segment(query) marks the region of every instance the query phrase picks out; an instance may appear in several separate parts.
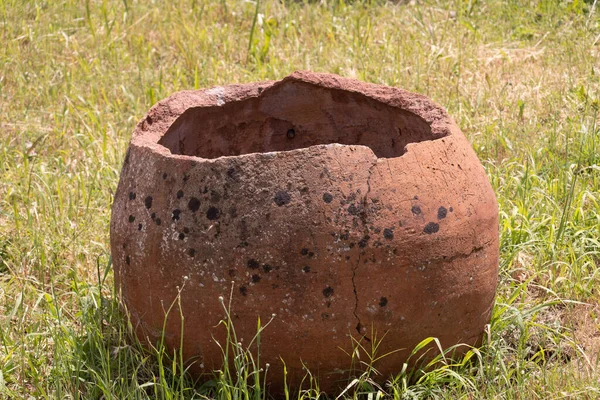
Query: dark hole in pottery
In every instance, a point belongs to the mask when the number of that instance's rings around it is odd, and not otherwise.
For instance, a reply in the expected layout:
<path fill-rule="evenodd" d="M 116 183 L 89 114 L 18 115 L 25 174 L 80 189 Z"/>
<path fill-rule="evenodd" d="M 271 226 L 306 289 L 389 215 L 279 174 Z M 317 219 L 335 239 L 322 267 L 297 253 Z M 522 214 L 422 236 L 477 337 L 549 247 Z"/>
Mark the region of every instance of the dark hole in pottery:
<path fill-rule="evenodd" d="M 263 270 L 267 273 L 271 272 L 273 269 L 273 267 L 272 266 L 268 264 L 264 264 L 263 266 Z"/>
<path fill-rule="evenodd" d="M 381 297 L 379 303 L 380 307 L 385 307 L 388 303 L 388 299 L 385 297 Z"/>
<path fill-rule="evenodd" d="M 368 146 L 377 157 L 391 158 L 403 155 L 407 144 L 436 139 L 442 136 L 433 134 L 430 125 L 422 118 L 408 111 L 388 105 L 359 93 L 344 90 L 324 88 L 309 83 L 289 80 L 265 89 L 259 96 L 212 107 L 197 107 L 186 110 L 170 127 L 158 143 L 169 149 L 171 153 L 212 159 L 224 156 L 236 156 L 245 154 L 292 150 L 327 144 L 359 145 Z"/>

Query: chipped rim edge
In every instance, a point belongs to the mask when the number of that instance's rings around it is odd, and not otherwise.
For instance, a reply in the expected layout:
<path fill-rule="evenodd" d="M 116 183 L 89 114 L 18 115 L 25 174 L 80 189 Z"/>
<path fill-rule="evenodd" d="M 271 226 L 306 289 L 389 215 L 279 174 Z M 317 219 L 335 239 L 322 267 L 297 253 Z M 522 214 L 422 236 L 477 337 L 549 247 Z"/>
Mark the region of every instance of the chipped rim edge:
<path fill-rule="evenodd" d="M 231 102 L 240 102 L 253 97 L 260 97 L 271 89 L 291 81 L 310 84 L 322 88 L 356 93 L 394 108 L 409 112 L 421 118 L 430 125 L 434 138 L 407 144 L 405 154 L 387 159 L 403 158 L 412 148 L 425 145 L 429 142 L 454 136 L 464 136 L 457 124 L 444 108 L 426 96 L 395 87 L 371 83 L 327 73 L 319 73 L 300 70 L 293 73 L 276 82 L 271 80 L 239 84 L 233 84 L 195 90 L 183 90 L 173 94 L 155 104 L 135 127 L 128 148 L 143 148 L 160 157 L 178 160 L 208 163 L 226 159 L 242 159 L 247 157 L 272 156 L 276 154 L 301 152 L 313 148 L 324 148 L 336 146 L 363 148 L 372 153 L 373 158 L 385 158 L 376 156 L 369 146 L 357 144 L 321 144 L 285 151 L 255 152 L 231 156 L 223 156 L 215 158 L 209 158 L 171 153 L 169 149 L 158 143 L 167 132 L 170 126 L 186 111 L 193 108 L 209 108 L 218 107 Z M 241 90 L 243 94 L 237 98 L 224 99 L 232 89 Z"/>

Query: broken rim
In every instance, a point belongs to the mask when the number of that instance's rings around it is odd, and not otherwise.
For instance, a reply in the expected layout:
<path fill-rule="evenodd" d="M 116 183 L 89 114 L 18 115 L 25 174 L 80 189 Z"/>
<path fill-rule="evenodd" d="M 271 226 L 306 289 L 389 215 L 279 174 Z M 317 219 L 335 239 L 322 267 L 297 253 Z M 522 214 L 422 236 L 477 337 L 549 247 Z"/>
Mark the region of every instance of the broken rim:
<path fill-rule="evenodd" d="M 361 82 L 332 75 L 301 71 L 294 73 L 280 81 L 270 81 L 240 85 L 221 86 L 204 90 L 179 92 L 156 104 L 136 127 L 131 142 L 131 146 L 148 148 L 154 153 L 169 158 L 208 161 L 224 157 L 255 156 L 259 154 L 290 151 L 301 151 L 311 147 L 324 145 L 361 146 L 369 148 L 376 158 L 394 158 L 403 156 L 411 146 L 462 133 L 456 124 L 443 108 L 424 96 L 396 88 Z"/>

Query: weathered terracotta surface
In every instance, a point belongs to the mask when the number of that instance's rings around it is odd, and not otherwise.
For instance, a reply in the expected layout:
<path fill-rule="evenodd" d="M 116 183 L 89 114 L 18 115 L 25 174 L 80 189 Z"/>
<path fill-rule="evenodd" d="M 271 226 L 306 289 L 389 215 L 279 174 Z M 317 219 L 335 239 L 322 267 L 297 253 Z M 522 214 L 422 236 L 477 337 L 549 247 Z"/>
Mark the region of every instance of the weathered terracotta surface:
<path fill-rule="evenodd" d="M 498 256 L 498 212 L 495 196 L 479 161 L 458 127 L 442 108 L 421 95 L 325 74 L 298 72 L 280 81 L 237 85 L 177 93 L 154 106 L 134 132 L 113 205 L 111 240 L 116 282 L 140 335 L 155 342 L 160 336 L 166 311 L 181 288 L 182 311 L 185 317 L 184 356 L 195 360 L 193 372 L 208 371 L 221 365 L 221 351 L 212 338 L 223 339 L 223 326 L 216 327 L 224 314 L 218 296 L 228 297 L 234 283 L 232 310 L 237 334 L 247 344 L 255 333 L 257 316 L 264 322 L 277 315 L 262 337 L 261 363 L 270 363 L 269 378 L 275 389 L 281 387 L 282 371 L 280 357 L 285 360 L 292 385 L 303 376 L 302 361 L 320 378 L 322 388 L 334 394 L 350 363 L 349 352 L 353 337 L 367 345 L 374 331 L 383 340 L 379 354 L 405 348 L 374 365 L 385 377 L 398 372 L 414 345 L 428 336 L 438 337 L 443 345 L 478 342 L 490 317 L 497 280 Z M 167 321 L 165 336 L 167 346 L 178 347 L 181 324 L 178 310 Z"/>

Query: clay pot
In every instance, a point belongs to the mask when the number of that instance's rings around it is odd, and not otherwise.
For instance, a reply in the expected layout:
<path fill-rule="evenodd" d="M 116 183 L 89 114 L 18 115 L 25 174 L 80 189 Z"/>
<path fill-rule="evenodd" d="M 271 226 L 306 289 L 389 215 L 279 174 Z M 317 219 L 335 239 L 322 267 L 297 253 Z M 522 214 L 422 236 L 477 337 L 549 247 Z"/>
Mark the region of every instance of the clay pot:
<path fill-rule="evenodd" d="M 111 225 L 111 243 L 116 283 L 140 337 L 156 342 L 161 337 L 165 313 L 180 291 L 184 319 L 183 356 L 193 362 L 192 373 L 206 372 L 222 366 L 222 352 L 213 339 L 224 341 L 222 296 L 227 303 L 233 286 L 231 315 L 240 341 L 248 344 L 256 332 L 258 316 L 263 323 L 276 316 L 261 337 L 260 364 L 271 363 L 268 378 L 276 391 L 282 387 L 282 358 L 286 363 L 289 383 L 296 386 L 305 374 L 303 363 L 319 378 L 322 388 L 333 394 L 346 384 L 344 371 L 350 367 L 351 336 L 368 348 L 368 341 L 383 338 L 378 354 L 401 350 L 375 363 L 383 381 L 401 368 L 414 346 L 429 335 L 439 338 L 443 347 L 460 343 L 477 344 L 490 317 L 495 294 L 499 256 L 497 202 L 481 164 L 457 125 L 440 106 L 423 96 L 395 88 L 369 84 L 332 75 L 297 72 L 282 80 L 180 92 L 156 104 L 134 130 L 114 201 Z M 179 347 L 181 324 L 179 309 L 168 317 L 163 339 L 170 348 Z"/>

